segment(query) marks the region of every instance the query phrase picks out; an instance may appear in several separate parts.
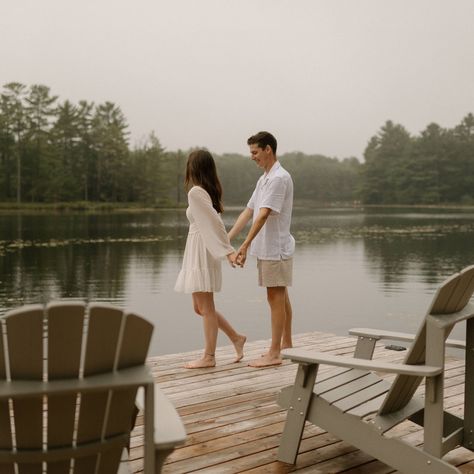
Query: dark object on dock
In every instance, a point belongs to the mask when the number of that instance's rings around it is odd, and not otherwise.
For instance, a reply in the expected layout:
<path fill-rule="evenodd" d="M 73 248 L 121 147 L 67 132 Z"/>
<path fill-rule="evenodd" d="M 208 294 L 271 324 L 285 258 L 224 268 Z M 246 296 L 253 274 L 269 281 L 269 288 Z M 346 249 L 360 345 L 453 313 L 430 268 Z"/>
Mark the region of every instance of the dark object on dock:
<path fill-rule="evenodd" d="M 392 345 L 387 345 L 386 344 L 385 349 L 397 351 L 402 351 L 406 350 L 406 347 L 398 345 L 396 345 L 390 344 Z"/>

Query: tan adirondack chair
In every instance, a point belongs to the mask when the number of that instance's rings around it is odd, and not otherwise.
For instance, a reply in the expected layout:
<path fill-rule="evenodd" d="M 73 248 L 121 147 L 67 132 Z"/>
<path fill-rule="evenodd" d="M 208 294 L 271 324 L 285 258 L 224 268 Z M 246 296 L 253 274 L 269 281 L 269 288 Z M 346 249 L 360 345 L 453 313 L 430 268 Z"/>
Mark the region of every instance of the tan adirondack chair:
<path fill-rule="evenodd" d="M 144 470 L 146 474 L 160 472 L 164 459 L 185 437 L 184 428 L 174 408 L 154 383 L 151 373 L 144 364 L 153 329 L 152 325 L 143 318 L 109 305 L 94 304 L 87 308 L 83 302 L 56 302 L 46 306 L 36 305 L 26 306 L 8 313 L 1 319 L 0 348 L 0 474 L 68 473 L 101 474 L 129 472 L 125 459 L 131 431 L 137 412 L 135 404 L 137 390 L 141 387 L 144 406 Z"/>
<path fill-rule="evenodd" d="M 470 266 L 446 280 L 439 288 L 416 336 L 410 337 L 404 334 L 359 330 L 351 331 L 359 336 L 354 358 L 296 349 L 283 350 L 284 357 L 299 364 L 294 384 L 282 390 L 279 396 L 279 405 L 289 409 L 277 458 L 288 463 L 295 463 L 305 422 L 313 423 L 398 470 L 405 473 L 433 473 L 437 474 L 460 473 L 458 469 L 442 459 L 447 452 L 458 446 L 463 446 L 472 451 L 474 439 L 474 304 L 469 302 L 474 290 L 474 266 Z M 462 342 L 446 340 L 454 325 L 461 321 L 466 321 L 466 347 L 464 419 L 443 410 L 445 346 L 463 347 Z M 376 341 L 383 338 L 414 341 L 402 364 L 371 361 Z M 408 419 L 424 427 L 424 442 L 421 449 L 385 432 Z M 338 366 L 337 373 L 316 379 L 319 364 Z M 392 384 L 381 378 L 373 371 L 397 374 Z M 424 377 L 426 381 L 425 397 L 414 395 Z"/>

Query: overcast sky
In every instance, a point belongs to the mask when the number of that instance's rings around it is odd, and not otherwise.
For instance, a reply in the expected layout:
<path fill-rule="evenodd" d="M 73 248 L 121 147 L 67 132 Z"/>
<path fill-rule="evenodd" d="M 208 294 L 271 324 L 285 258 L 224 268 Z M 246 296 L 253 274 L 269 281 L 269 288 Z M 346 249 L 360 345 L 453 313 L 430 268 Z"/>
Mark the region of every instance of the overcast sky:
<path fill-rule="evenodd" d="M 467 113 L 474 112 L 474 0 L 45 0 L 2 0 L 0 6 L 0 86 L 14 80 L 28 85 L 45 84 L 62 100 L 103 102 L 108 100 L 120 106 L 128 121 L 132 145 L 153 130 L 165 148 L 172 150 L 204 145 L 216 153 L 232 152 L 247 153 L 246 138 L 258 130 L 269 130 L 277 136 L 280 152 L 297 151 L 340 157 L 356 156 L 361 159 L 368 140 L 389 119 L 402 124 L 413 134 L 417 134 L 433 121 L 447 128 L 458 124 Z"/>

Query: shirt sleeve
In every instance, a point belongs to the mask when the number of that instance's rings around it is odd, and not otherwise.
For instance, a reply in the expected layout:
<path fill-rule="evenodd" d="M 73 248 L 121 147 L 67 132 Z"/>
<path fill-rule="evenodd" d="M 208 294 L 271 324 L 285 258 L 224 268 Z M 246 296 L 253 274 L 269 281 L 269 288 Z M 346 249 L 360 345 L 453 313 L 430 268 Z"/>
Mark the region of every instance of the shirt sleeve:
<path fill-rule="evenodd" d="M 188 198 L 190 210 L 207 249 L 214 258 L 223 258 L 235 250 L 231 245 L 223 222 L 217 211 L 213 208 L 211 199 L 208 193 L 203 189 L 195 185 L 188 193 Z"/>
<path fill-rule="evenodd" d="M 261 203 L 260 204 L 260 208 L 269 208 L 278 213 L 280 213 L 282 208 L 286 192 L 287 185 L 284 180 L 280 177 L 275 177 L 268 182 L 265 188 L 264 195 Z"/>
<path fill-rule="evenodd" d="M 251 209 L 254 210 L 255 206 L 255 200 L 256 188 L 253 192 L 251 197 L 249 201 L 248 202 L 246 207 Z"/>

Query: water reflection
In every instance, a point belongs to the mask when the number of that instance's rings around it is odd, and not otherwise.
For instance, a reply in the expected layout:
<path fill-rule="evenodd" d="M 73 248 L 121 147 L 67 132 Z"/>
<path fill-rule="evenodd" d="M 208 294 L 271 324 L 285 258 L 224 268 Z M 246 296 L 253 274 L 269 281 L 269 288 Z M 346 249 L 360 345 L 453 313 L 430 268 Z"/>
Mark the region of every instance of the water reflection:
<path fill-rule="evenodd" d="M 293 230 L 297 243 L 295 258 L 295 284 L 291 291 L 297 332 L 320 330 L 345 334 L 348 327 L 367 325 L 397 330 L 415 330 L 437 285 L 447 276 L 474 261 L 474 212 L 427 211 L 422 213 L 394 209 L 363 212 L 359 209 L 334 209 L 328 210 L 294 209 Z M 153 353 L 179 352 L 201 347 L 200 319 L 193 316 L 189 297 L 174 293 L 172 289 L 180 266 L 187 230 L 184 209 L 137 213 L 0 215 L 0 313 L 18 305 L 67 298 L 110 302 L 137 309 L 157 323 Z M 224 267 L 224 291 L 215 298 L 221 310 L 253 338 L 268 338 L 269 323 L 265 292 L 257 287 L 254 261 L 241 271 Z M 238 214 L 238 210 L 229 210 L 223 217 L 229 227 Z"/>
<path fill-rule="evenodd" d="M 31 302 L 44 302 L 54 298 L 68 298 L 83 297 L 89 300 L 96 299 L 118 302 L 123 301 L 125 278 L 132 261 L 144 259 L 151 270 L 151 276 L 159 274 L 162 260 L 169 252 L 181 248 L 186 231 L 186 223 L 180 211 L 166 211 L 157 213 L 84 215 L 80 214 L 62 215 L 0 215 L 0 310 Z"/>
<path fill-rule="evenodd" d="M 472 240 L 474 233 L 474 216 L 471 212 L 459 213 L 440 213 L 436 211 L 432 213 L 410 213 L 368 214 L 365 218 L 365 226 L 372 231 L 364 235 L 364 245 L 368 263 L 381 280 L 383 287 L 388 289 L 397 287 L 415 277 L 426 284 L 431 289 L 448 275 L 457 271 L 474 261 L 474 248 L 472 244 Z"/>

